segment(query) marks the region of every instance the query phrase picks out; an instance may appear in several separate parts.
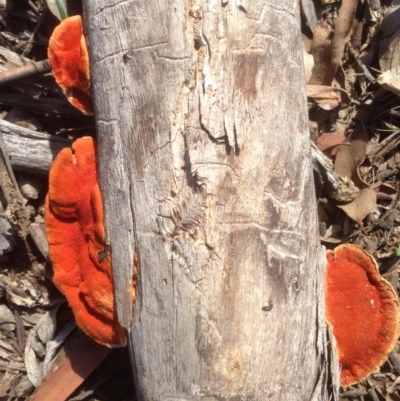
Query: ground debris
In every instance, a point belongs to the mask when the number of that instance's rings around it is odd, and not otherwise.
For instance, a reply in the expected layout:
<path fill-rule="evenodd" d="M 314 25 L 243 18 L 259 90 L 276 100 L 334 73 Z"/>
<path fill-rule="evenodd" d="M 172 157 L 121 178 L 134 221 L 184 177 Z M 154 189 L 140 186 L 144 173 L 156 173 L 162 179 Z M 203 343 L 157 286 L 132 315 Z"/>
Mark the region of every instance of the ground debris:
<path fill-rule="evenodd" d="M 400 223 L 400 133 L 400 101 L 399 95 L 400 38 L 399 19 L 400 8 L 397 2 L 373 0 L 369 1 L 314 2 L 303 0 L 303 50 L 306 54 L 306 70 L 313 66 L 307 82 L 308 86 L 322 85 L 348 95 L 348 100 L 337 98 L 336 107 L 330 98 L 325 105 L 320 99 L 308 96 L 309 104 L 310 127 L 313 140 L 327 159 L 315 171 L 321 239 L 326 246 L 332 249 L 341 243 L 353 243 L 361 246 L 376 257 L 382 275 L 399 291 Z M 398 365 L 397 351 L 393 351 L 389 361 L 384 364 L 380 370 L 358 385 L 341 389 L 341 400 L 372 401 L 381 400 L 400 401 L 400 373 Z M 346 200 L 338 198 L 332 190 L 332 182 L 338 183 L 338 177 L 347 177 L 359 191 Z M 313 148 L 313 160 L 316 153 Z"/>

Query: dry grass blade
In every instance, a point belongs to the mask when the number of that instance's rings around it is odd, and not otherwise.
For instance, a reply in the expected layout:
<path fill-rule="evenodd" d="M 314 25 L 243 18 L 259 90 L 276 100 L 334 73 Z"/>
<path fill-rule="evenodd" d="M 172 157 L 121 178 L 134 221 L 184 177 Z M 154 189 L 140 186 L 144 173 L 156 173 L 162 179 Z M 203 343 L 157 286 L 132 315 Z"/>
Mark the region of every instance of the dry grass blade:
<path fill-rule="evenodd" d="M 173 212 L 171 217 L 175 225 L 173 235 L 177 235 L 181 234 L 185 232 L 194 233 L 197 229 L 203 223 L 205 219 L 206 199 L 206 193 L 202 190 L 195 192 L 191 192 Z"/>

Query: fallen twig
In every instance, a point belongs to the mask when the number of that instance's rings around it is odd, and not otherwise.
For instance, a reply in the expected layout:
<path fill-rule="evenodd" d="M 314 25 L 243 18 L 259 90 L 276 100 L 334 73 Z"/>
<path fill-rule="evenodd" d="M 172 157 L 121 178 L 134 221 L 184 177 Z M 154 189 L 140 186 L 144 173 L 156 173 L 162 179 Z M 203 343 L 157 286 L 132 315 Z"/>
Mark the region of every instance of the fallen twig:
<path fill-rule="evenodd" d="M 61 363 L 57 369 L 46 378 L 36 392 L 30 399 L 30 401 L 51 401 L 55 400 L 60 401 L 66 400 L 111 351 L 110 349 L 100 345 L 89 338 L 85 336 L 79 343 L 75 344 L 74 351 Z"/>
<path fill-rule="evenodd" d="M 50 72 L 50 67 L 49 60 L 47 59 L 42 61 L 34 62 L 30 63 L 20 67 L 5 71 L 0 73 L 0 85 L 4 84 L 21 79 L 30 77 L 32 76 L 44 74 Z"/>

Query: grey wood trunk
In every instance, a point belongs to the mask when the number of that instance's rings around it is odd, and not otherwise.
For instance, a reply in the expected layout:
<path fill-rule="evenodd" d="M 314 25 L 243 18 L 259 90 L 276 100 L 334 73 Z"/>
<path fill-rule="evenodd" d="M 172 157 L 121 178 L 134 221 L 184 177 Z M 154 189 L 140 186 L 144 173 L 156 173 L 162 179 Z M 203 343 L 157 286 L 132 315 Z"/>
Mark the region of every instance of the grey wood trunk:
<path fill-rule="evenodd" d="M 129 291 L 134 252 L 140 256 L 138 298 L 134 305 L 130 341 L 137 399 L 141 401 L 192 400 L 277 400 L 291 401 L 336 399 L 338 367 L 331 357 L 325 325 L 323 304 L 325 255 L 320 245 L 311 165 L 300 28 L 299 3 L 291 0 L 139 0 L 127 2 L 112 0 L 86 0 L 85 5 L 87 34 L 90 47 L 92 82 L 98 133 L 99 177 L 104 200 L 106 233 L 111 245 L 118 317 L 125 327 L 130 327 L 132 314 Z M 191 205 L 182 224 L 173 220 L 174 211 L 183 210 L 185 201 Z M 207 207 L 203 209 L 199 200 L 203 193 Z M 189 221 L 188 231 L 180 230 Z"/>

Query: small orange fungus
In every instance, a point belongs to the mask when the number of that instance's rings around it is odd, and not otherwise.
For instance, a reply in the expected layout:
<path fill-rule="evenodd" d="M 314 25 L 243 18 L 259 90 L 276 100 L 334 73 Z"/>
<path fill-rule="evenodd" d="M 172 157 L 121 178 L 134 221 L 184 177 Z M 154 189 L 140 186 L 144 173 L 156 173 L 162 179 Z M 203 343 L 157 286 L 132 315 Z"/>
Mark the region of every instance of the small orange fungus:
<path fill-rule="evenodd" d="M 85 38 L 83 34 L 83 30 L 82 21 L 80 16 L 74 16 L 65 19 L 55 28 L 49 42 L 48 55 L 53 75 L 57 83 L 63 90 L 67 98 L 73 106 L 77 108 L 85 114 L 89 115 L 93 115 L 93 106 L 90 91 L 90 82 L 89 57 Z"/>
<path fill-rule="evenodd" d="M 50 171 L 49 190 L 45 203 L 45 220 L 49 246 L 49 257 L 53 263 L 54 275 L 53 280 L 58 289 L 64 293 L 73 312 L 78 326 L 88 335 L 99 343 L 111 347 L 125 346 L 126 342 L 126 332 L 119 324 L 115 315 L 110 253 L 109 247 L 104 241 L 103 208 L 101 195 L 97 179 L 96 168 L 95 141 L 88 136 L 75 141 L 72 147 L 63 149 L 56 158 Z M 132 293 L 132 300 L 135 301 L 137 262 L 135 258 Z"/>
<path fill-rule="evenodd" d="M 384 363 L 390 353 L 394 348 L 399 335 L 399 309 L 397 295 L 390 283 L 380 276 L 377 265 L 374 258 L 357 245 L 349 244 L 339 245 L 334 251 L 327 250 L 327 267 L 325 283 L 326 296 L 325 294 L 326 317 L 327 321 L 332 327 L 335 339 L 341 371 L 341 386 L 347 386 L 360 382 L 366 378 Z"/>

